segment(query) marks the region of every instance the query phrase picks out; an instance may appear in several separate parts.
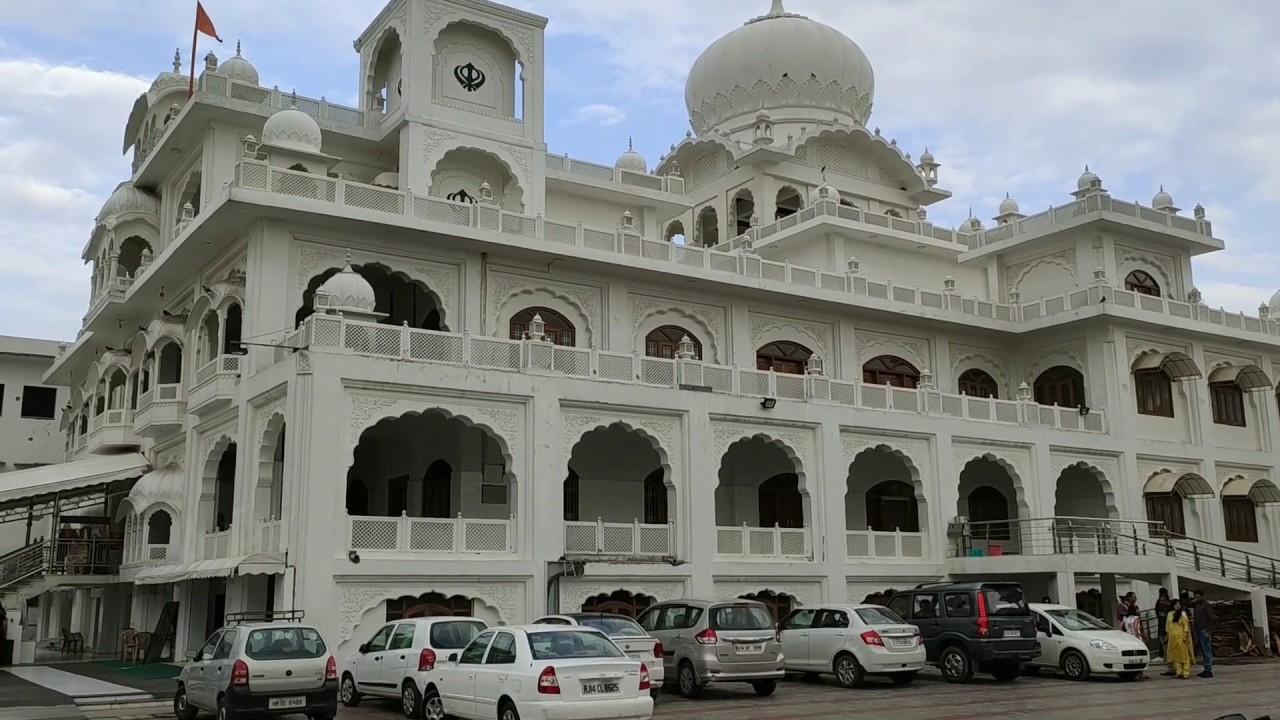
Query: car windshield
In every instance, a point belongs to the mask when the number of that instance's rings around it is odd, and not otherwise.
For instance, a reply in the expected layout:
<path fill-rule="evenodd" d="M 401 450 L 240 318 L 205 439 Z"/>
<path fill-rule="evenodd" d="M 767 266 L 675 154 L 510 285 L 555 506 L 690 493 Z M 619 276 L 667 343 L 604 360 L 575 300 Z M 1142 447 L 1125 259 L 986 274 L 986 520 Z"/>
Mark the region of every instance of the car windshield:
<path fill-rule="evenodd" d="M 327 648 L 317 631 L 311 628 L 298 627 L 254 629 L 249 632 L 246 642 L 245 654 L 251 659 L 260 661 L 273 660 L 314 659 L 326 654 Z"/>
<path fill-rule="evenodd" d="M 879 607 L 873 608 L 860 608 L 855 611 L 864 624 L 869 625 L 882 625 L 905 624 L 904 621 L 893 612 L 887 608 Z"/>
<path fill-rule="evenodd" d="M 1028 616 L 1030 611 L 1025 601 L 1021 587 L 1017 585 L 987 585 L 982 590 L 988 614 L 999 616 Z"/>
<path fill-rule="evenodd" d="M 1085 612 L 1075 609 L 1059 609 L 1044 611 L 1067 631 L 1078 631 L 1111 630 L 1111 627 L 1097 618 Z"/>
<path fill-rule="evenodd" d="M 582 617 L 578 619 L 580 625 L 597 629 L 611 637 L 641 637 L 647 634 L 638 624 L 629 618 L 615 617 Z"/>
<path fill-rule="evenodd" d="M 438 649 L 460 649 L 465 647 L 486 628 L 485 622 L 469 620 L 467 621 L 446 621 L 436 622 L 431 625 L 430 636 L 431 647 Z"/>
<path fill-rule="evenodd" d="M 719 631 L 742 631 L 765 630 L 774 628 L 774 621 L 768 612 L 762 606 L 745 605 L 727 605 L 714 607 L 711 611 L 710 628 Z"/>
<path fill-rule="evenodd" d="M 528 634 L 528 642 L 534 660 L 546 660 L 609 657 L 626 657 L 608 638 L 598 632 L 584 629 L 553 632 L 533 632 Z"/>

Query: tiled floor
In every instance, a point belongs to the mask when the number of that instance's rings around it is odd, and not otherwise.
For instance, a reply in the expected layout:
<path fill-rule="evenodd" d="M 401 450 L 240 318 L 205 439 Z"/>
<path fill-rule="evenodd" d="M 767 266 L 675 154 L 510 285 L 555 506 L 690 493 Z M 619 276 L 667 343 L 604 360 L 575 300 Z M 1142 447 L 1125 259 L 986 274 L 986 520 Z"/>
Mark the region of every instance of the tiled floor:
<path fill-rule="evenodd" d="M 784 683 L 771 698 L 757 698 L 747 686 L 709 690 L 705 697 L 691 702 L 667 693 L 660 698 L 654 717 L 658 720 L 839 720 L 937 720 L 1078 720 L 1084 716 L 1113 720 L 1211 720 L 1232 712 L 1244 712 L 1249 719 L 1269 713 L 1280 719 L 1280 660 L 1271 663 L 1220 668 L 1218 678 L 1181 680 L 1156 676 L 1147 681 L 1124 683 L 1103 679 L 1075 683 L 1053 677 L 1021 679 L 1008 685 L 977 677 L 971 685 L 949 685 L 932 671 L 907 688 L 879 682 L 859 690 L 843 690 L 827 679 L 816 683 L 798 681 Z M 342 708 L 338 720 L 389 720 L 402 717 L 395 703 L 366 703 L 355 709 Z"/>

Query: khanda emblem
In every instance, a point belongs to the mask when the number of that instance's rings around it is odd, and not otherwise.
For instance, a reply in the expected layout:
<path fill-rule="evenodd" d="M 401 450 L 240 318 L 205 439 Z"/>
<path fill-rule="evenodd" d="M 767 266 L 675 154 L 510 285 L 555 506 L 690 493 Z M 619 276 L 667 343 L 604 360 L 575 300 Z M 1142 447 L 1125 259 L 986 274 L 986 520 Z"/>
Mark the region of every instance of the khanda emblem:
<path fill-rule="evenodd" d="M 483 86 L 486 80 L 485 73 L 470 62 L 466 64 L 457 66 L 454 71 L 454 76 L 462 88 L 468 92 L 475 92 Z"/>
<path fill-rule="evenodd" d="M 469 194 L 465 189 L 459 189 L 458 191 L 446 195 L 446 199 L 457 202 L 476 203 L 476 199 Z"/>

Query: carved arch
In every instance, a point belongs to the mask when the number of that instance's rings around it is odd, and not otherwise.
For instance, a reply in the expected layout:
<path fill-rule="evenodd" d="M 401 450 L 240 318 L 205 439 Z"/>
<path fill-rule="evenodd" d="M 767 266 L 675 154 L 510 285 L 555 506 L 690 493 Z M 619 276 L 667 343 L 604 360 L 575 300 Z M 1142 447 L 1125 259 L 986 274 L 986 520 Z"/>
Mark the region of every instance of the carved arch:
<path fill-rule="evenodd" d="M 558 291 L 553 287 L 529 287 L 525 286 L 514 290 L 495 304 L 494 326 L 494 335 L 506 338 L 508 327 L 512 317 L 529 307 L 534 305 L 547 307 L 561 314 L 573 325 L 576 333 L 586 339 L 586 344 L 578 347 L 595 347 L 595 330 L 591 317 L 581 303 L 566 293 Z"/>
<path fill-rule="evenodd" d="M 702 345 L 702 361 L 712 364 L 721 364 L 719 339 L 705 319 L 677 306 L 665 307 L 651 308 L 642 314 L 636 324 L 634 331 L 634 351 L 640 355 L 644 355 L 647 334 L 658 328 L 669 325 L 683 326 L 698 334 L 694 339 Z"/>

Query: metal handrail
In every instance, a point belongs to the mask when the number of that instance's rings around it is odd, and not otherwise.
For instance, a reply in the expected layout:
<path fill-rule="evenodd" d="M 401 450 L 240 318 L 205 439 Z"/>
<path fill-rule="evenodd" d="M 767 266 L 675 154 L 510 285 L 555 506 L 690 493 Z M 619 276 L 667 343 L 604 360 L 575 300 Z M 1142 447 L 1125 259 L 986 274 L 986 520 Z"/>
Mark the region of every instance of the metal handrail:
<path fill-rule="evenodd" d="M 11 553 L 0 560 L 0 591 L 42 575 L 74 575 L 89 574 L 93 575 L 112 574 L 118 571 L 123 558 L 123 541 L 116 539 L 93 539 L 68 538 L 48 540 L 25 547 L 18 553 Z"/>

